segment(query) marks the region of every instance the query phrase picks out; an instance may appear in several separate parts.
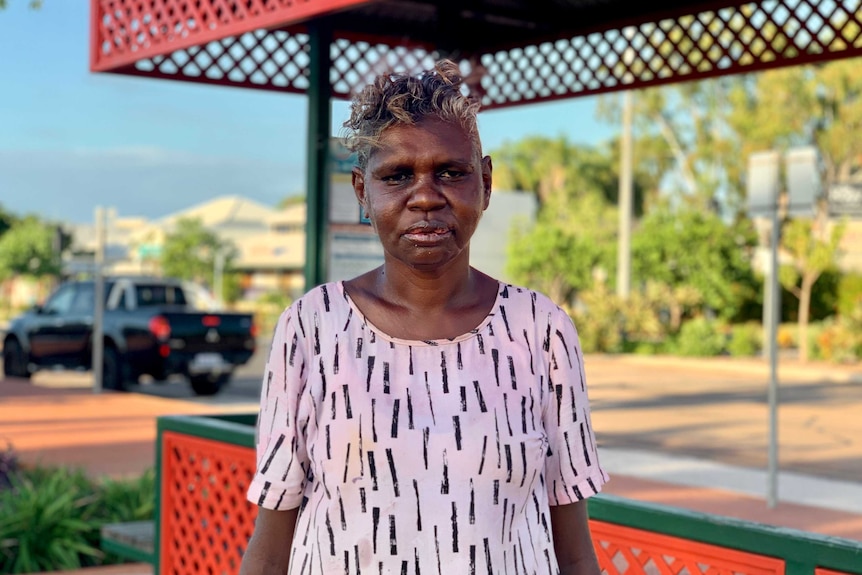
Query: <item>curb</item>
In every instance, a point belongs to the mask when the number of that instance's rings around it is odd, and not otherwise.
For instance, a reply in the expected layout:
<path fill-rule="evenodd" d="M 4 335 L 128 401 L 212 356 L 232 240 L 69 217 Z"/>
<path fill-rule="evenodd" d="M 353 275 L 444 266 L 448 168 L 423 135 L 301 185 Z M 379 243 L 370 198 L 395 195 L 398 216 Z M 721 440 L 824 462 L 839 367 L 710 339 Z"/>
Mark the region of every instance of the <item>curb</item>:
<path fill-rule="evenodd" d="M 672 356 L 651 356 L 627 354 L 612 355 L 608 354 L 596 354 L 596 357 L 617 361 L 630 365 L 687 369 L 699 369 L 707 371 L 721 371 L 730 373 L 768 377 L 770 370 L 767 360 L 724 358 L 688 358 Z M 843 383 L 862 383 L 862 364 L 843 366 L 819 363 L 811 363 L 804 365 L 792 362 L 778 360 L 778 379 Z M 587 365 L 589 365 L 589 355 L 587 355 Z"/>

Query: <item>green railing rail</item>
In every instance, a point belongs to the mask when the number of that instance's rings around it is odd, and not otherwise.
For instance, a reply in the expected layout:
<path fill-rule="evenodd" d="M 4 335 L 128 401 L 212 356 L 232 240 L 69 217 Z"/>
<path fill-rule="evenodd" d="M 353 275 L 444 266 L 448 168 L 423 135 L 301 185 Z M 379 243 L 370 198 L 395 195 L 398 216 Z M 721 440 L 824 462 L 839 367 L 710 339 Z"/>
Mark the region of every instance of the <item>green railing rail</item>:
<path fill-rule="evenodd" d="M 601 493 L 590 500 L 589 509 L 591 519 L 668 536 L 783 560 L 785 564 L 785 575 L 813 575 L 816 568 L 832 570 L 854 575 L 862 575 L 862 542 L 816 534 L 793 529 L 769 526 L 748 521 L 696 512 L 658 504 L 641 502 Z M 220 414 L 209 416 L 167 416 L 158 418 L 157 471 L 158 479 L 157 510 L 161 509 L 161 465 L 162 434 L 166 431 L 207 439 L 234 445 L 254 448 L 256 414 Z M 156 573 L 158 573 L 159 547 L 159 526 L 156 522 Z"/>

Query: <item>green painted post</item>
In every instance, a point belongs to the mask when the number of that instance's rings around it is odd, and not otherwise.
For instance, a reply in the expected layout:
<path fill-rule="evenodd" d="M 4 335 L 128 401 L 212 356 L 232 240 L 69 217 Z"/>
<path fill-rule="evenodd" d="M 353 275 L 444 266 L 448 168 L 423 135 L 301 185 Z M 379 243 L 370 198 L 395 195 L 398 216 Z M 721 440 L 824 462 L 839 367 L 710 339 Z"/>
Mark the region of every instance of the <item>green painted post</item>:
<path fill-rule="evenodd" d="M 308 98 L 307 163 L 307 216 L 306 239 L 305 282 L 306 291 L 326 281 L 327 277 L 327 251 L 326 247 L 327 233 L 329 185 L 328 168 L 328 157 L 331 122 L 331 90 L 329 74 L 331 66 L 330 44 L 332 39 L 331 32 L 325 23 L 310 21 L 308 30 L 310 54 Z"/>

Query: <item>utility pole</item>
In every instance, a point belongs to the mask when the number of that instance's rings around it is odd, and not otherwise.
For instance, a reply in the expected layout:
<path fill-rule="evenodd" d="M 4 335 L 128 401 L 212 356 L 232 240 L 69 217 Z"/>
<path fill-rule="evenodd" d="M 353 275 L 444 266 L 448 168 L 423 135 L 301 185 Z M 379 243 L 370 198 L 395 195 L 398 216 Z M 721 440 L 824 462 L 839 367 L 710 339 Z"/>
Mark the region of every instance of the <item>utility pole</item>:
<path fill-rule="evenodd" d="M 632 183 L 633 175 L 632 129 L 633 117 L 633 98 L 631 90 L 626 90 L 623 94 L 623 120 L 621 140 L 621 157 L 618 200 L 619 218 L 619 233 L 616 293 L 622 299 L 628 298 L 631 287 L 631 236 L 633 213 L 633 187 Z"/>
<path fill-rule="evenodd" d="M 103 325 L 104 317 L 104 269 L 106 230 L 106 212 L 102 206 L 96 206 L 95 211 L 95 237 L 96 243 L 94 257 L 94 306 L 92 338 L 91 342 L 92 354 L 93 393 L 101 393 L 103 388 L 103 363 L 104 341 Z"/>

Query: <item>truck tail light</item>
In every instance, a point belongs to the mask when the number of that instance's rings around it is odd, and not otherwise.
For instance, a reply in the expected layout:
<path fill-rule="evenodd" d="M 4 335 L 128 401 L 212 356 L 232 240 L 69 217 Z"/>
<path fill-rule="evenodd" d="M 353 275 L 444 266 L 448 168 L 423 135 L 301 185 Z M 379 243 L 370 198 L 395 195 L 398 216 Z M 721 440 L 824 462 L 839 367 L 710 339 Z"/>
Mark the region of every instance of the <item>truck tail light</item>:
<path fill-rule="evenodd" d="M 206 327 L 212 328 L 219 326 L 221 322 L 221 318 L 217 316 L 213 315 L 205 315 L 202 319 L 202 324 Z"/>
<path fill-rule="evenodd" d="M 258 336 L 259 330 L 258 325 L 253 322 L 252 321 L 250 328 L 250 334 L 252 338 L 256 338 Z"/>
<path fill-rule="evenodd" d="M 159 346 L 159 350 L 160 356 L 164 358 L 168 358 L 170 354 L 171 350 L 170 351 L 170 346 L 166 344 L 163 344 Z"/>
<path fill-rule="evenodd" d="M 149 320 L 149 330 L 158 340 L 165 340 L 169 338 L 171 333 L 171 328 L 167 319 L 163 316 L 155 316 Z"/>

